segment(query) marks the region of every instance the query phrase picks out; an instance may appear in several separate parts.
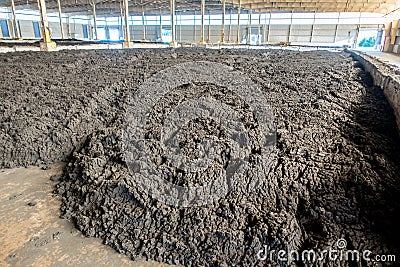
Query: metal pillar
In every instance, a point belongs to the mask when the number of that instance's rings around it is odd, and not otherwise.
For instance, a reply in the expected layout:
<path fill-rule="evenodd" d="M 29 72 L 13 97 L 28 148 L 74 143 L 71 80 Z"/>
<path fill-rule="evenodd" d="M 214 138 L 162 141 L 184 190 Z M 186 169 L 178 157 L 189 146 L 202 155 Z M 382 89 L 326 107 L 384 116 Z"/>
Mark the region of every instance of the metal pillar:
<path fill-rule="evenodd" d="M 122 1 L 120 0 L 120 9 L 119 24 L 119 29 L 120 33 L 119 31 L 120 40 L 123 39 L 124 39 L 123 23 L 123 14 Z"/>
<path fill-rule="evenodd" d="M 292 30 L 293 14 L 293 10 L 291 13 L 291 18 L 289 27 L 287 39 L 287 43 L 290 43 L 290 39 Z"/>
<path fill-rule="evenodd" d="M 261 15 L 259 11 L 258 13 L 258 32 L 257 41 L 257 45 L 260 45 L 261 37 Z"/>
<path fill-rule="evenodd" d="M 314 27 L 316 16 L 316 12 L 314 12 L 313 22 L 311 28 L 310 39 L 310 43 L 312 43 L 313 36 L 314 32 Z"/>
<path fill-rule="evenodd" d="M 142 40 L 145 41 L 146 39 L 146 28 L 145 13 L 143 4 L 143 0 L 141 0 L 141 4 L 142 20 L 142 26 L 143 36 Z"/>
<path fill-rule="evenodd" d="M 246 44 L 250 44 L 251 35 L 251 31 L 252 17 L 252 8 L 250 5 L 249 16 L 247 28 L 248 29 L 247 36 Z"/>
<path fill-rule="evenodd" d="M 105 26 L 105 34 L 106 40 L 110 40 L 110 35 L 109 28 L 107 23 L 107 19 L 105 16 L 104 20 Z"/>
<path fill-rule="evenodd" d="M 210 11 L 208 11 L 208 20 L 207 35 L 207 43 L 210 43 L 211 42 L 210 38 L 210 34 L 211 20 Z"/>
<path fill-rule="evenodd" d="M 238 13 L 237 29 L 236 39 L 235 43 L 238 44 L 239 44 L 240 32 L 240 20 L 241 4 L 241 0 L 239 0 Z"/>
<path fill-rule="evenodd" d="M 97 22 L 96 9 L 96 5 L 95 0 L 92 0 L 92 8 L 93 22 L 94 28 L 95 38 L 93 39 L 97 40 L 98 38 Z"/>
<path fill-rule="evenodd" d="M 129 48 L 133 46 L 133 44 L 131 41 L 131 36 L 129 22 L 129 4 L 128 0 L 124 0 L 124 8 L 125 26 L 125 40 L 123 44 L 123 48 Z"/>
<path fill-rule="evenodd" d="M 382 50 L 382 52 L 387 52 L 391 50 L 392 49 L 391 42 L 391 38 L 392 22 L 389 22 L 384 24 L 384 29 L 385 33 L 383 45 Z"/>
<path fill-rule="evenodd" d="M 48 51 L 55 50 L 56 46 L 56 43 L 51 41 L 51 35 L 49 26 L 48 21 L 45 0 L 38 0 L 38 4 L 41 16 L 42 32 L 43 38 L 43 42 L 40 43 L 40 47 L 41 51 Z"/>
<path fill-rule="evenodd" d="M 159 31 L 160 31 L 159 35 L 160 37 L 160 41 L 162 41 L 162 10 L 160 7 L 160 21 L 159 19 L 160 24 Z"/>
<path fill-rule="evenodd" d="M 67 19 L 67 32 L 68 38 L 71 38 L 71 29 L 70 20 L 68 16 Z"/>
<path fill-rule="evenodd" d="M 203 44 L 205 43 L 204 40 L 204 21 L 205 5 L 205 0 L 201 0 L 201 28 L 200 39 L 199 44 Z"/>
<path fill-rule="evenodd" d="M 337 39 L 338 27 L 340 20 L 340 14 L 342 13 L 339 12 L 336 26 L 335 27 L 334 44 L 335 42 L 336 44 Z"/>
<path fill-rule="evenodd" d="M 193 20 L 193 42 L 196 43 L 197 36 L 196 25 L 196 11 L 194 11 Z"/>
<path fill-rule="evenodd" d="M 266 37 L 267 31 L 266 33 L 267 25 L 266 13 L 263 15 L 265 16 L 264 19 L 263 36 L 263 42 L 261 43 L 265 44 L 266 42 Z"/>
<path fill-rule="evenodd" d="M 355 48 L 357 47 L 357 44 L 360 30 L 361 26 L 361 13 L 360 11 L 359 16 L 357 28 L 356 35 L 354 39 L 354 41 L 352 47 Z M 397 29 L 398 29 L 398 24 L 396 28 Z M 397 30 L 396 31 L 396 37 L 397 35 Z M 396 38 L 394 37 L 393 39 L 395 40 Z M 398 23 L 398 20 L 397 21 Z"/>
<path fill-rule="evenodd" d="M 338 24 L 336 24 L 335 29 L 334 39 L 334 43 L 336 43 L 338 30 Z"/>
<path fill-rule="evenodd" d="M 231 41 L 232 27 L 232 8 L 230 8 L 230 13 L 229 26 L 228 41 L 229 42 Z"/>
<path fill-rule="evenodd" d="M 88 35 L 88 39 L 93 39 L 93 32 L 91 24 L 91 22 L 89 19 L 87 27 Z"/>
<path fill-rule="evenodd" d="M 73 18 L 73 31 L 74 37 L 76 34 L 76 20 L 77 19 Z"/>
<path fill-rule="evenodd" d="M 63 25 L 62 20 L 62 13 L 61 4 L 60 0 L 57 0 L 58 5 L 59 19 L 61 34 L 62 39 L 64 40 L 65 38 Z"/>
<path fill-rule="evenodd" d="M 15 7 L 14 0 L 11 0 L 11 7 L 13 15 L 14 33 L 16 38 L 18 39 L 22 39 L 21 36 L 20 30 L 18 24 L 18 22 L 16 16 L 16 12 Z"/>
<path fill-rule="evenodd" d="M 357 43 L 360 30 L 360 24 L 357 25 L 356 33 L 352 46 L 354 48 L 358 47 L 357 46 Z"/>
<path fill-rule="evenodd" d="M 180 42 L 180 35 L 179 37 L 180 31 L 179 33 L 180 29 L 179 25 L 180 21 L 180 11 L 177 11 L 175 7 L 175 36 L 176 44 L 179 44 Z"/>
<path fill-rule="evenodd" d="M 172 37 L 171 41 L 170 46 L 175 47 L 176 47 L 176 35 L 175 30 L 176 32 L 175 14 L 175 0 L 170 0 L 170 9 L 171 23 Z"/>
<path fill-rule="evenodd" d="M 270 36 L 271 24 L 271 20 L 272 14 L 270 10 L 269 15 L 268 30 L 267 41 L 269 44 L 270 40 Z"/>
<path fill-rule="evenodd" d="M 226 0 L 222 0 L 222 18 L 221 35 L 221 43 L 224 43 L 225 41 L 225 20 L 226 4 Z"/>
<path fill-rule="evenodd" d="M 179 15 L 179 43 L 182 43 L 182 12 L 180 12 Z"/>
<path fill-rule="evenodd" d="M 176 21 L 176 39 L 177 43 L 181 43 L 180 30 L 181 14 L 179 11 L 175 11 Z"/>

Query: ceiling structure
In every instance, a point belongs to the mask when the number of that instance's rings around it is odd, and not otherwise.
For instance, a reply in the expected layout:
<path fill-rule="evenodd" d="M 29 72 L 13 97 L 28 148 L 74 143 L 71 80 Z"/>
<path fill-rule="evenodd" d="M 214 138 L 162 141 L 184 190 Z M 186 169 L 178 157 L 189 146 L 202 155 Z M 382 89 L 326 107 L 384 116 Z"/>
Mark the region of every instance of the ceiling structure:
<path fill-rule="evenodd" d="M 373 12 L 387 14 L 399 8 L 400 1 L 396 0 L 240 0 L 241 6 L 247 9 L 251 9 L 262 12 L 275 11 L 306 11 L 329 12 Z M 239 4 L 239 0 L 233 0 L 233 5 L 238 6 Z"/>
<path fill-rule="evenodd" d="M 251 10 L 254 12 L 280 12 L 284 11 L 303 12 L 365 12 L 373 12 L 385 14 L 389 14 L 397 11 L 400 7 L 400 0 L 226 0 L 226 9 L 236 9 L 239 7 L 246 10 Z M 63 13 L 74 14 L 90 14 L 92 11 L 92 3 L 96 3 L 96 11 L 98 15 L 107 16 L 114 16 L 120 14 L 122 5 L 122 0 L 61 0 L 61 4 Z M 129 0 L 129 6 L 130 14 L 141 14 L 143 10 L 147 14 L 169 13 L 170 0 Z M 200 4 L 201 0 L 176 0 L 176 12 L 191 12 L 200 10 Z M 17 9 L 29 9 L 38 10 L 37 0 L 14 0 Z M 206 0 L 206 10 L 220 12 L 223 0 Z M 57 0 L 46 0 L 46 5 L 49 13 L 58 10 Z M 0 0 L 0 6 L 5 7 L 10 7 L 10 0 Z"/>
<path fill-rule="evenodd" d="M 61 4 L 63 13 L 85 14 L 92 12 L 92 4 L 95 3 L 96 7 L 96 12 L 98 15 L 113 16 L 120 13 L 123 4 L 123 0 L 61 0 Z M 166 13 L 170 12 L 170 0 L 129 0 L 129 8 L 130 14 L 141 14 L 143 9 L 146 14 L 153 14 Z M 176 11 L 187 12 L 192 12 L 200 9 L 200 4 L 201 0 L 176 0 Z M 17 10 L 24 9 L 29 9 L 38 10 L 38 5 L 37 0 L 14 0 L 15 5 Z M 209 10 L 221 10 L 222 4 L 220 0 L 206 0 L 206 8 Z M 49 12 L 58 11 L 58 7 L 57 0 L 46 0 L 46 7 Z M 0 0 L 0 6 L 5 7 L 10 7 L 10 0 Z M 232 8 L 232 0 L 227 0 L 226 8 Z M 227 2 L 231 1 L 231 5 Z"/>

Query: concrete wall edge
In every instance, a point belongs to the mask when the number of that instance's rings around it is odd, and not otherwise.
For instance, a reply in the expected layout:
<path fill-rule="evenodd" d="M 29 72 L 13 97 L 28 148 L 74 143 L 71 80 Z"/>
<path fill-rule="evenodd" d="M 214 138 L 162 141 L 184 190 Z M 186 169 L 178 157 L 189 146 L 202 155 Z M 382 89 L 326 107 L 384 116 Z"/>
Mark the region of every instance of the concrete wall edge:
<path fill-rule="evenodd" d="M 365 71 L 369 73 L 372 76 L 374 85 L 380 87 L 383 91 L 390 104 L 393 109 L 396 119 L 398 128 L 400 132 L 400 69 L 395 66 L 391 65 L 380 60 L 374 57 L 362 52 L 351 50 L 346 50 L 350 55 L 362 65 Z"/>

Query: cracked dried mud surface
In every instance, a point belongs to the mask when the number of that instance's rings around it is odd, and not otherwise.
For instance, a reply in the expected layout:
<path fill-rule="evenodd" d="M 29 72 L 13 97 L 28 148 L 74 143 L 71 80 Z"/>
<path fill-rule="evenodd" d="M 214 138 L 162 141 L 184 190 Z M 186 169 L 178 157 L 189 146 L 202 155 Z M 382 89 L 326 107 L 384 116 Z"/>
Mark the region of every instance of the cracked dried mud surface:
<path fill-rule="evenodd" d="M 393 113 L 380 88 L 373 87 L 370 78 L 347 53 L 244 50 L 165 49 L 160 50 L 98 51 L 73 51 L 49 53 L 14 53 L 0 56 L 3 81 L 0 85 L 1 100 L 0 140 L 4 145 L 0 148 L 1 166 L 8 167 L 53 163 L 62 160 L 68 163 L 57 189 L 62 196 L 62 211 L 65 217 L 71 219 L 85 235 L 99 237 L 116 250 L 133 258 L 144 257 L 162 262 L 190 266 L 261 266 L 269 262 L 257 260 L 256 253 L 267 244 L 273 249 L 301 250 L 333 246 L 340 237 L 346 239 L 348 249 L 370 250 L 377 254 L 398 254 L 400 233 L 398 228 L 400 161 L 399 157 L 400 141 Z M 208 61 L 222 63 L 242 72 L 260 87 L 275 116 L 276 132 L 276 148 L 271 168 L 265 168 L 263 172 L 248 170 L 247 177 L 257 176 L 260 183 L 254 191 L 247 191 L 242 188 L 233 189 L 225 196 L 207 206 L 179 208 L 164 205 L 136 187 L 124 160 L 122 130 L 126 108 L 135 92 L 145 79 L 170 66 L 189 61 Z M 225 139 L 214 122 L 192 121 L 182 136 L 183 150 L 191 151 L 194 129 L 202 135 L 212 135 L 223 144 Z M 207 181 L 218 171 L 211 170 L 205 175 L 198 177 L 171 171 L 171 181 L 184 185 Z M 187 92 L 200 93 L 205 87 L 194 84 L 174 92 L 173 96 L 182 99 Z M 229 156 L 229 148 L 221 156 L 221 167 Z M 149 120 L 150 129 L 159 129 L 157 122 Z M 166 101 L 158 106 L 167 110 L 172 106 Z M 156 156 L 159 151 L 153 147 L 152 153 Z M 212 90 L 223 92 L 221 87 Z M 242 112 L 248 112 L 241 104 Z M 351 266 L 352 262 L 342 263 Z"/>

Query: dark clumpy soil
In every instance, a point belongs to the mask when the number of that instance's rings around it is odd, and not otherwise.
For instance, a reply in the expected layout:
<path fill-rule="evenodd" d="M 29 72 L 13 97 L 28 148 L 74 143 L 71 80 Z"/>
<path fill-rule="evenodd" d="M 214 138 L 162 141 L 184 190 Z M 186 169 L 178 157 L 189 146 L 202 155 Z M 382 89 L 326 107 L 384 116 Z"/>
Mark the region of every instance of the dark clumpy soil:
<path fill-rule="evenodd" d="M 311 52 L 182 49 L 168 50 L 90 51 L 74 51 L 50 53 L 17 53 L 0 55 L 2 78 L 0 85 L 1 105 L 0 159 L 2 167 L 8 167 L 48 163 L 68 159 L 68 165 L 57 189 L 63 197 L 62 210 L 65 217 L 70 218 L 84 234 L 102 238 L 106 244 L 134 258 L 142 256 L 162 262 L 181 264 L 188 266 L 254 266 L 269 263 L 257 259 L 256 253 L 266 245 L 273 249 L 303 250 L 331 246 L 340 238 L 346 239 L 348 249 L 369 250 L 377 254 L 396 254 L 399 250 L 399 214 L 400 142 L 393 113 L 380 88 L 373 87 L 370 78 L 347 53 Z M 126 108 L 134 92 L 144 80 L 159 71 L 176 64 L 196 60 L 219 62 L 241 71 L 261 87 L 275 115 L 277 132 L 276 153 L 271 167 L 261 174 L 248 170 L 248 175 L 259 175 L 261 182 L 254 191 L 233 189 L 224 197 L 207 206 L 180 208 L 167 206 L 153 199 L 134 185 L 124 159 L 121 131 Z M 342 263 L 353 267 L 354 261 Z M 207 125 L 203 125 L 200 131 L 207 131 Z M 303 266 L 303 262 L 297 260 L 296 265 Z"/>

